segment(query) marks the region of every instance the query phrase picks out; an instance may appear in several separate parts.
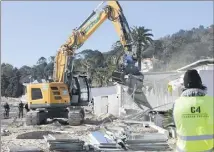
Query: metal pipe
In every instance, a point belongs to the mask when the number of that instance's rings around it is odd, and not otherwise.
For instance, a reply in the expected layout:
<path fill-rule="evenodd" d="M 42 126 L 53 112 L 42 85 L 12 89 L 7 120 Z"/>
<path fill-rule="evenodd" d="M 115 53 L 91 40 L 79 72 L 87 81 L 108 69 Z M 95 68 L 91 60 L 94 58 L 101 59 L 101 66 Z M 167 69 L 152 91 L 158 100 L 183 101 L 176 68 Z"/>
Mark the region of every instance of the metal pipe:
<path fill-rule="evenodd" d="M 100 3 L 92 12 L 83 23 L 79 26 L 77 30 L 81 29 L 85 24 L 86 23 L 94 16 L 99 8 L 105 1 L 104 1 Z"/>
<path fill-rule="evenodd" d="M 78 28 L 77 30 L 79 30 L 84 26 L 86 22 L 92 18 L 96 13 L 94 10 L 87 18 Z"/>

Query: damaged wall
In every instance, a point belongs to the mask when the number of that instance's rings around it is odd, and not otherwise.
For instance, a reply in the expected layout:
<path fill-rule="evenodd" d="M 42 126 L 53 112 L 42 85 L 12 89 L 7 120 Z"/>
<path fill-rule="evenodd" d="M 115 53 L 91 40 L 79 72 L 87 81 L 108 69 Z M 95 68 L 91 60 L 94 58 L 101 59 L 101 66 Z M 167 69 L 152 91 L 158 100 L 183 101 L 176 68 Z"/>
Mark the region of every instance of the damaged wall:
<path fill-rule="evenodd" d="M 174 74 L 170 74 L 165 73 L 167 74 L 161 74 L 145 75 L 145 79 L 144 84 L 145 85 L 144 92 L 147 98 L 147 99 L 153 108 L 158 107 L 160 108 L 156 108 L 155 110 L 167 110 L 171 108 L 172 108 L 173 103 L 179 95 L 179 94 L 178 90 L 174 90 L 171 95 L 167 89 L 167 85 L 170 80 L 176 79 L 179 75 L 178 73 Z M 161 107 L 159 107 L 160 105 Z"/>
<path fill-rule="evenodd" d="M 113 86 L 111 87 L 93 88 L 92 89 L 92 96 L 94 100 L 94 114 L 99 116 L 100 115 L 108 113 L 113 115 L 115 116 L 119 116 L 120 112 L 119 112 L 121 101 L 120 90 L 117 89 L 121 89 L 117 87 L 117 86 Z"/>
<path fill-rule="evenodd" d="M 94 97 L 94 114 L 100 116 L 98 115 L 106 114 L 108 113 L 113 115 L 115 116 L 119 116 L 120 102 L 120 101 L 117 94 L 111 94 L 113 95 L 104 96 L 100 96 Z"/>
<path fill-rule="evenodd" d="M 212 70 L 200 70 L 199 73 L 202 79 L 203 84 L 207 87 L 207 93 L 209 96 L 213 96 L 214 98 L 214 89 L 213 91 L 214 83 L 214 79 L 213 81 L 214 77 L 214 71 Z"/>
<path fill-rule="evenodd" d="M 164 110 L 164 111 L 169 109 L 172 108 L 174 101 L 180 96 L 182 87 L 181 86 L 176 86 L 172 92 L 173 93 L 169 93 L 167 87 L 168 83 L 173 80 L 173 81 L 177 79 L 183 79 L 182 76 L 183 75 L 185 71 L 181 72 L 170 72 L 154 73 L 156 72 L 150 73 L 143 73 L 145 74 L 144 85 L 145 86 L 144 90 L 143 90 L 148 101 L 153 108 L 157 108 L 154 110 Z M 137 106 L 133 101 L 132 97 L 126 93 L 127 89 L 125 86 L 122 90 L 121 85 L 116 85 L 118 86 L 107 87 L 94 89 L 94 96 L 93 94 L 95 101 L 95 113 L 98 115 L 105 113 L 110 113 L 116 116 L 120 116 L 121 113 L 123 109 L 129 109 L 142 110 L 137 107 Z M 212 95 L 213 97 L 213 65 L 209 65 L 211 66 L 204 66 L 196 67 L 194 68 L 198 70 L 203 82 L 208 88 L 208 95 Z M 108 99 L 103 99 L 106 97 L 101 97 L 106 95 Z"/>
<path fill-rule="evenodd" d="M 159 74 L 147 75 L 145 73 L 145 79 L 144 84 L 146 87 L 146 89 L 144 89 L 145 94 L 152 107 L 158 107 L 156 106 L 166 105 L 156 109 L 159 110 L 167 110 L 171 108 L 175 100 L 179 97 L 182 92 L 182 88 L 181 84 L 178 84 L 174 89 L 171 94 L 169 93 L 167 89 L 167 85 L 170 81 L 178 79 L 182 79 L 183 81 L 183 76 L 185 71 L 184 71 L 180 73 Z M 202 65 L 204 66 L 195 67 L 194 69 L 198 70 L 199 73 L 202 79 L 203 84 L 208 87 L 207 93 L 208 91 L 208 95 L 213 96 L 213 86 L 214 81 L 213 78 L 214 76 L 213 65 Z"/>

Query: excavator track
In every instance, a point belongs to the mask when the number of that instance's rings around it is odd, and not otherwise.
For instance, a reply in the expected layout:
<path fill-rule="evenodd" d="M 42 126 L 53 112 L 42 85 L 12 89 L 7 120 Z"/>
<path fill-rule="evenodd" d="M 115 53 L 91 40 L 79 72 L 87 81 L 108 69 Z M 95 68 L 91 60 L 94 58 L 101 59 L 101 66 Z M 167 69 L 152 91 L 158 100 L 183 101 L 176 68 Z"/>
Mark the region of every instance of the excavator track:
<path fill-rule="evenodd" d="M 84 113 L 84 109 L 80 108 L 82 109 L 77 109 L 69 108 L 68 117 L 68 121 L 69 125 L 73 126 L 77 126 L 82 124 L 84 120 L 85 114 Z"/>
<path fill-rule="evenodd" d="M 42 111 L 32 110 L 28 112 L 27 112 L 26 116 L 25 120 L 26 118 L 26 125 L 38 125 L 45 124 L 47 121 L 47 113 L 46 111 Z"/>
<path fill-rule="evenodd" d="M 49 118 L 48 113 L 47 111 L 41 110 L 32 110 L 28 112 L 27 112 L 26 116 L 25 120 L 26 118 L 26 125 L 39 125 L 46 124 L 47 122 L 47 118 Z M 85 115 L 84 110 L 83 108 L 74 108 L 69 107 L 68 110 L 67 114 L 65 113 L 63 113 L 64 116 L 60 115 L 63 117 L 67 118 L 68 120 L 68 124 L 72 126 L 77 126 L 82 124 L 84 120 Z"/>

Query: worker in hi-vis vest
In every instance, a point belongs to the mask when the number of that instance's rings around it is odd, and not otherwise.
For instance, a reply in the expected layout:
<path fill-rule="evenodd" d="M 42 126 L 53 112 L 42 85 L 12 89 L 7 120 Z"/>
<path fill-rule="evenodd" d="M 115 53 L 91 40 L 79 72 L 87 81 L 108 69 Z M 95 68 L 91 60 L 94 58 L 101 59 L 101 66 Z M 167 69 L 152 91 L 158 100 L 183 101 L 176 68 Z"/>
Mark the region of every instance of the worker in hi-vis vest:
<path fill-rule="evenodd" d="M 172 95 L 172 93 L 173 89 L 171 84 L 169 83 L 168 82 L 167 89 L 169 94 Z"/>
<path fill-rule="evenodd" d="M 176 100 L 173 109 L 173 116 L 175 123 L 177 135 L 176 152 L 214 152 L 214 104 L 213 97 L 205 95 L 207 88 L 202 85 L 202 81 L 197 71 L 195 70 L 188 70 L 184 76 L 184 89 L 181 95 L 181 97 Z"/>

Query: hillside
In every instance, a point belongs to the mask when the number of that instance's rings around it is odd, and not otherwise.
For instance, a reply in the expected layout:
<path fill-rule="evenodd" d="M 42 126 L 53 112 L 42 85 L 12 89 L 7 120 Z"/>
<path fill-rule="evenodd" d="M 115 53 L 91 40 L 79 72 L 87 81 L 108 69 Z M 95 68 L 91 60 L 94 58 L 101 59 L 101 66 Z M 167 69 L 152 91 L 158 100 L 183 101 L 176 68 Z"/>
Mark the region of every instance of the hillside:
<path fill-rule="evenodd" d="M 214 26 L 212 25 L 209 27 L 205 27 L 201 26 L 190 30 L 181 30 L 174 34 L 166 36 L 160 39 L 156 40 L 152 40 L 152 31 L 148 30 L 143 27 L 137 27 L 133 28 L 133 33 L 136 43 L 141 39 L 144 45 L 138 48 L 139 53 L 138 55 L 139 61 L 143 58 L 154 58 L 153 62 L 154 66 L 153 71 L 166 71 L 178 68 L 190 63 L 198 60 L 204 58 L 209 58 L 213 57 L 213 50 L 214 46 L 213 41 L 213 30 Z M 87 49 L 76 55 L 75 64 L 75 70 L 88 72 L 93 81 L 93 86 L 105 86 L 110 84 L 109 80 L 111 73 L 115 68 L 116 63 L 121 61 L 120 57 L 123 53 L 123 48 L 119 42 L 115 42 L 112 46 L 112 50 L 108 52 L 103 53 L 98 50 Z M 25 65 L 18 69 L 14 66 L 8 63 L 1 63 L 1 95 L 11 97 L 19 97 L 22 93 L 23 88 L 22 83 L 26 83 L 30 82 L 30 78 L 39 80 L 44 79 L 48 79 L 53 73 L 53 69 L 54 57 L 52 56 L 48 59 L 41 57 L 36 64 L 32 67 Z M 140 31 L 142 32 L 136 32 L 136 30 Z"/>

